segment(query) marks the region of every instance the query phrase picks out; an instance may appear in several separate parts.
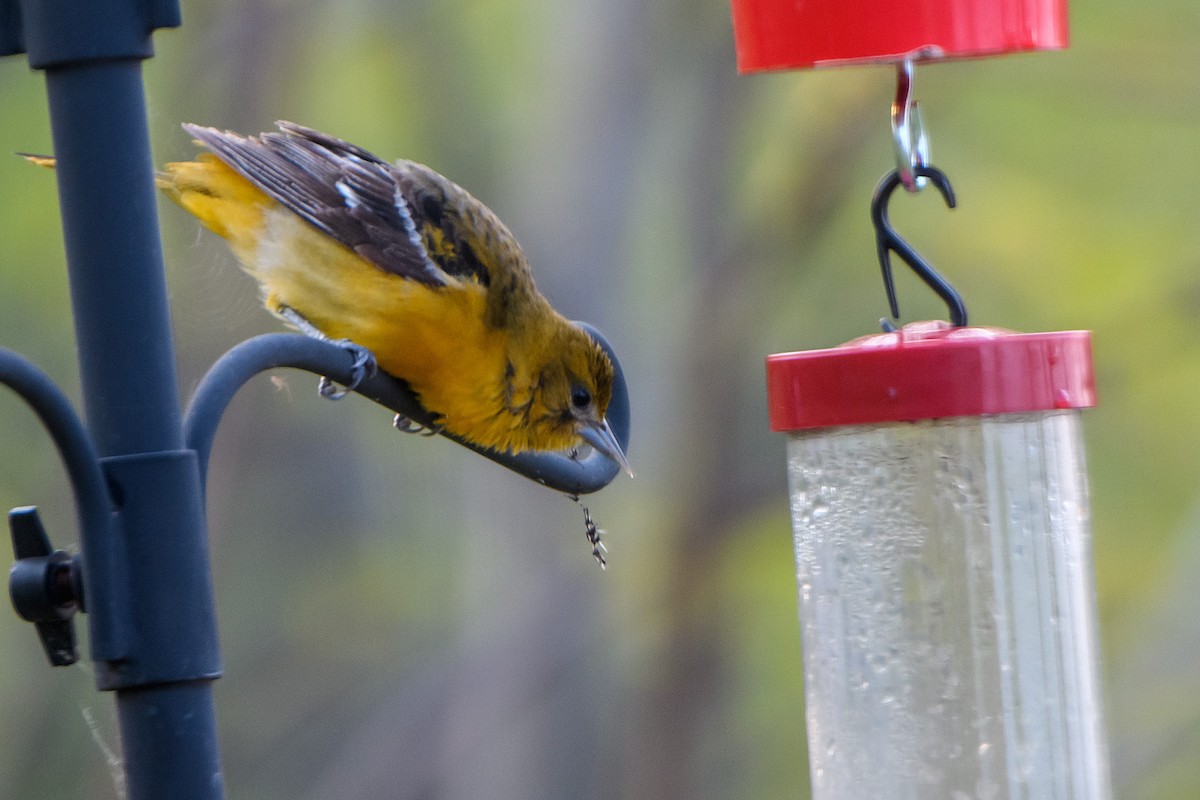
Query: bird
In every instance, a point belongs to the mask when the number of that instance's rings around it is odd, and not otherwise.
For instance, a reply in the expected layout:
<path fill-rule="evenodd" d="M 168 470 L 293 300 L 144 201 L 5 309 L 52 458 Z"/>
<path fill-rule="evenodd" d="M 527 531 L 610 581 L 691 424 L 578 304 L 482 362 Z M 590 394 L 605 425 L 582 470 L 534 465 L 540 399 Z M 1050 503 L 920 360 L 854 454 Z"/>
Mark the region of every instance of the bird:
<path fill-rule="evenodd" d="M 354 144 L 292 122 L 278 121 L 277 130 L 249 136 L 185 122 L 183 128 L 204 150 L 191 161 L 167 163 L 155 180 L 168 197 L 225 240 L 244 269 L 258 282 L 266 309 L 307 334 L 355 343 L 371 352 L 380 370 L 408 383 L 440 431 L 494 450 L 514 453 L 576 450 L 589 444 L 632 474 L 627 458 L 605 415 L 614 390 L 614 365 L 606 352 L 582 329 L 562 316 L 536 288 L 530 264 L 513 234 L 490 209 L 457 184 L 427 166 L 406 159 L 389 162 Z"/>

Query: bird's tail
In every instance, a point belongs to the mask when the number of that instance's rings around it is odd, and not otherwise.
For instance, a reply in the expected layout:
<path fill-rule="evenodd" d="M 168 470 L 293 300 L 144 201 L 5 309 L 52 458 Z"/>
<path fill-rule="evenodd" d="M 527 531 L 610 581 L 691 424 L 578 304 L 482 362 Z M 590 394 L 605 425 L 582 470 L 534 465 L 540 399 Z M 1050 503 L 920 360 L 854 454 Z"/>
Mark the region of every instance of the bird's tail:
<path fill-rule="evenodd" d="M 54 169 L 56 165 L 56 160 L 53 156 L 49 156 L 22 152 L 18 152 L 14 154 L 23 158 L 30 163 L 43 168 Z"/>
<path fill-rule="evenodd" d="M 254 248 L 261 229 L 265 209 L 274 203 L 269 197 L 238 173 L 211 154 L 202 153 L 193 161 L 168 163 L 156 176 L 156 184 L 167 196 L 198 219 L 206 227 L 229 241 L 236 253 Z"/>
<path fill-rule="evenodd" d="M 194 161 L 168 163 L 155 177 L 156 186 L 172 200 L 195 216 L 208 228 L 228 240 L 236 249 L 240 246 L 252 246 L 262 222 L 263 209 L 273 201 L 246 179 L 210 154 L 202 153 Z M 52 156 L 20 152 L 15 153 L 33 165 L 49 169 L 56 168 L 56 159 Z"/>

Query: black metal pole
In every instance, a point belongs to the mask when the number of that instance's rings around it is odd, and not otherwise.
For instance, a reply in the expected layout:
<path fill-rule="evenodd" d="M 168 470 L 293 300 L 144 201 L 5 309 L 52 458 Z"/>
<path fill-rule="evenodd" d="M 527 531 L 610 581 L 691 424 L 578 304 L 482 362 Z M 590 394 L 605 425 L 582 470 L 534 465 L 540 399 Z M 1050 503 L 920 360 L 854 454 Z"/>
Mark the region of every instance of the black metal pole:
<path fill-rule="evenodd" d="M 116 689 L 129 799 L 217 800 L 223 793 L 211 683 L 220 670 L 206 539 L 195 454 L 183 449 L 181 418 L 156 211 L 139 59 L 124 59 L 47 69 L 47 86 L 58 168 L 59 190 L 88 427 L 116 497 L 128 569 L 131 649 L 124 657 L 96 666 L 101 688 Z"/>
<path fill-rule="evenodd" d="M 65 242 L 87 420 L 94 443 L 101 455 L 181 449 L 180 408 L 153 184 L 153 177 L 139 59 L 125 59 L 46 69 L 46 79 Z"/>
<path fill-rule="evenodd" d="M 221 674 L 199 474 L 195 452 L 185 449 L 159 234 L 140 63 L 152 54 L 150 35 L 155 28 L 179 24 L 178 0 L 27 0 L 6 6 L 19 10 L 21 36 L 5 35 L 6 47 L 26 49 L 32 67 L 45 70 L 87 425 L 111 495 L 111 520 L 101 528 L 81 531 L 92 651 L 99 689 L 115 690 L 129 800 L 221 800 L 223 783 L 216 733 L 211 682 Z M 112 619 L 111 609 L 125 609 L 124 618 Z M 91 567 L 102 562 L 107 567 L 101 576 Z"/>

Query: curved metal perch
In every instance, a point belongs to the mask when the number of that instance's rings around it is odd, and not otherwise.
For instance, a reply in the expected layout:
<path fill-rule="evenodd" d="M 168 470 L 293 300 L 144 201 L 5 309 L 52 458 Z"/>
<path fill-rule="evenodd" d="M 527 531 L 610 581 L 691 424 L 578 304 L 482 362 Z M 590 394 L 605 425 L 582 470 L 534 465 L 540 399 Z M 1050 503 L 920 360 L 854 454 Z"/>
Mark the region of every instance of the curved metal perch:
<path fill-rule="evenodd" d="M 86 567 L 83 571 L 84 592 L 90 610 L 103 606 L 102 613 L 89 614 L 92 660 L 115 660 L 124 656 L 125 642 L 117 626 L 123 618 L 124 595 L 99 589 L 115 584 L 113 577 L 119 569 L 119 538 L 114 536 L 111 523 L 113 504 L 98 455 L 84 426 L 65 395 L 43 371 L 23 356 L 0 347 L 0 383 L 12 389 L 35 414 L 51 438 L 66 469 L 75 500 L 77 521 Z"/>
<path fill-rule="evenodd" d="M 276 333 L 257 336 L 232 348 L 214 364 L 197 388 L 184 418 L 185 446 L 196 451 L 203 481 L 206 475 L 214 437 L 223 412 L 240 387 L 260 372 L 284 367 L 301 369 L 330 379 L 375 402 L 426 427 L 435 428 L 433 415 L 423 408 L 407 384 L 380 371 L 368 377 L 357 376 L 353 357 L 343 345 L 297 334 Z M 444 436 L 540 484 L 573 495 L 589 494 L 603 488 L 614 479 L 622 467 L 596 450 L 578 459 L 561 453 L 506 453 L 479 446 L 443 432 Z M 628 390 L 623 373 L 610 345 L 595 328 L 585 323 L 577 323 L 605 349 L 614 363 L 614 386 L 607 418 L 624 451 L 628 452 L 630 421 Z"/>

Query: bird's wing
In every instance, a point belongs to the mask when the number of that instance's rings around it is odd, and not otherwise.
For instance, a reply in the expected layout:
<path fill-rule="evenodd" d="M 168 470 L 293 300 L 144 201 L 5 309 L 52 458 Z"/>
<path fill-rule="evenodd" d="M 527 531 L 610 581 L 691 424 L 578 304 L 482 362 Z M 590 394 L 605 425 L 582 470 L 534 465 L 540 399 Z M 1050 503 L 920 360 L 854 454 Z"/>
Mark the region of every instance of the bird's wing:
<path fill-rule="evenodd" d="M 189 124 L 184 129 L 228 165 L 301 218 L 387 272 L 435 286 L 465 279 L 488 285 L 489 275 L 472 247 L 452 244 L 472 240 L 456 213 L 447 214 L 442 208 L 462 196 L 479 205 L 470 195 L 435 172 L 406 161 L 392 166 L 365 150 L 325 134 L 290 123 L 279 123 L 281 132 L 252 137 Z"/>
<path fill-rule="evenodd" d="M 494 290 L 506 281 L 521 281 L 528 273 L 528 266 L 514 237 L 494 213 L 460 186 L 422 164 L 401 160 L 393 165 L 393 175 L 401 195 L 406 201 L 429 256 L 448 273 Z"/>

